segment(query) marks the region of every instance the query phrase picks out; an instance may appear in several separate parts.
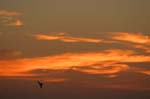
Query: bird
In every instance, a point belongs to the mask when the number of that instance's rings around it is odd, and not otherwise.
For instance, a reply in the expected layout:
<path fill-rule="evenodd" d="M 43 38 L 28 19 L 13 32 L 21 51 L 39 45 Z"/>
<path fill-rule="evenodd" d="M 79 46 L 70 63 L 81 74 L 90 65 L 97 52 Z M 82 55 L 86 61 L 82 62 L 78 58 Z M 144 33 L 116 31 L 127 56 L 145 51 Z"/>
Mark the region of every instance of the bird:
<path fill-rule="evenodd" d="M 43 83 L 42 82 L 38 80 L 37 82 L 40 88 L 43 88 Z"/>

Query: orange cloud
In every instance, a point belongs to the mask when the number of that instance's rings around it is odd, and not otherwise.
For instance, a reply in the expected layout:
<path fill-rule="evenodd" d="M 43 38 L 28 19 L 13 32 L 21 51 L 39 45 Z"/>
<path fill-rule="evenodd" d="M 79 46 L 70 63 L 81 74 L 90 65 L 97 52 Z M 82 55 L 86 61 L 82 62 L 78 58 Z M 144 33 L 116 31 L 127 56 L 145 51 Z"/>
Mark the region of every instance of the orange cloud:
<path fill-rule="evenodd" d="M 45 83 L 46 82 L 63 82 L 67 80 L 68 79 L 62 78 L 51 78 L 47 79 L 43 79 Z"/>
<path fill-rule="evenodd" d="M 18 27 L 23 25 L 23 22 L 20 20 L 16 20 L 15 22 L 10 22 L 5 24 L 8 26 L 18 26 Z"/>
<path fill-rule="evenodd" d="M 20 16 L 21 14 L 22 13 L 10 11 L 4 10 L 0 10 L 0 15 L 7 16 Z"/>
<path fill-rule="evenodd" d="M 67 78 L 60 78 L 46 77 L 41 77 L 40 80 L 45 83 L 51 83 L 55 82 L 53 83 L 58 82 L 64 82 L 68 80 Z M 37 81 L 37 79 L 36 75 L 32 75 L 34 74 L 30 75 L 32 74 L 28 75 L 27 75 L 23 77 L 22 75 L 23 79 L 30 80 Z M 35 78 L 33 77 L 30 76 L 35 76 Z M 17 75 L 15 76 L 19 76 L 21 75 Z M 19 80 L 21 78 L 20 76 Z M 16 78 L 15 77 L 15 79 L 16 79 Z"/>
<path fill-rule="evenodd" d="M 2 20 L 3 25 L 8 26 L 22 26 L 23 24 L 23 22 L 17 18 L 22 15 L 21 13 L 17 12 L 10 11 L 4 10 L 0 10 L 0 17 Z"/>
<path fill-rule="evenodd" d="M 140 44 L 150 44 L 149 36 L 145 35 L 144 35 L 141 33 L 129 33 L 121 32 L 117 32 L 112 34 L 115 36 L 111 37 L 116 40 L 118 40 L 130 42 Z"/>
<path fill-rule="evenodd" d="M 139 71 L 139 72 L 150 76 L 150 70 L 146 70 L 144 71 Z"/>
<path fill-rule="evenodd" d="M 143 45 L 134 45 L 135 48 L 141 49 L 147 52 L 148 53 L 150 53 L 150 44 L 149 46 Z"/>
<path fill-rule="evenodd" d="M 124 65 L 124 64 L 112 64 L 107 66 L 108 67 L 101 65 L 99 67 L 103 67 L 99 69 L 78 69 L 78 68 L 75 68 L 75 70 L 80 71 L 80 72 L 84 72 L 89 74 L 114 74 L 122 71 L 125 71 L 129 69 L 129 66 L 128 65 Z M 109 77 L 114 77 L 114 76 L 109 76 Z M 115 76 L 115 77 L 117 77 Z M 106 62 L 105 62 L 106 63 Z M 109 68 L 109 69 L 108 69 Z M 110 68 L 111 68 L 111 69 Z"/>
<path fill-rule="evenodd" d="M 134 52 L 127 50 L 128 51 L 122 50 L 107 50 L 103 52 L 98 52 L 80 53 L 68 53 L 59 55 L 43 57 L 31 58 L 17 59 L 13 59 L 5 60 L 7 59 L 0 60 L 0 75 L 3 76 L 11 76 L 19 74 L 21 74 L 24 72 L 30 71 L 36 69 L 44 69 L 61 70 L 73 69 L 78 71 L 87 73 L 92 74 L 112 74 L 127 70 L 130 68 L 130 67 L 122 63 L 127 62 L 149 62 L 150 60 L 150 56 L 138 55 L 134 54 Z M 80 70 L 80 67 L 84 67 L 87 66 L 91 68 L 91 69 L 86 69 L 81 68 Z M 94 65 L 96 64 L 101 64 L 99 65 Z"/>
<path fill-rule="evenodd" d="M 108 75 L 104 77 L 111 78 L 115 78 L 119 75 Z"/>
<path fill-rule="evenodd" d="M 138 90 L 142 91 L 141 90 L 145 91 L 146 90 L 150 90 L 150 88 L 144 86 L 143 88 L 142 85 L 138 84 L 111 84 L 113 85 L 104 86 L 104 88 L 108 88 L 119 89 L 134 90 L 135 92 L 135 90 L 138 91 L 136 90 L 140 91 Z"/>
<path fill-rule="evenodd" d="M 115 32 L 111 34 L 113 34 L 113 37 L 111 37 L 115 40 L 124 41 L 128 42 L 133 43 L 132 46 L 134 48 L 141 49 L 148 53 L 150 52 L 150 36 L 142 34 L 143 33 L 131 33 L 119 32 Z"/>
<path fill-rule="evenodd" d="M 49 41 L 54 40 L 59 40 L 65 42 L 73 42 L 71 43 L 76 42 L 85 42 L 98 43 L 102 42 L 104 41 L 100 39 L 88 38 L 78 37 L 74 37 L 66 35 L 65 34 L 67 33 L 60 33 L 57 35 L 52 35 L 38 34 L 34 35 L 35 38 L 39 40 L 51 40 Z"/>
<path fill-rule="evenodd" d="M 150 76 L 150 67 L 149 69 L 137 68 L 132 68 L 132 71 L 143 74 L 148 75 Z"/>

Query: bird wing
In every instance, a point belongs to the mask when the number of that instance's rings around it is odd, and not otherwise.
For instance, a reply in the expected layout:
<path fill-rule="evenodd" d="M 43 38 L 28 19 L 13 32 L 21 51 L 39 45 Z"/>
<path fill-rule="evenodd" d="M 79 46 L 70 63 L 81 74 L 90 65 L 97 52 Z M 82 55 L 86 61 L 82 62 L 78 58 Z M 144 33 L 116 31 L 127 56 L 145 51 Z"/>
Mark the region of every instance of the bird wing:
<path fill-rule="evenodd" d="M 37 81 L 37 82 L 41 89 L 43 87 L 43 83 L 39 81 Z"/>

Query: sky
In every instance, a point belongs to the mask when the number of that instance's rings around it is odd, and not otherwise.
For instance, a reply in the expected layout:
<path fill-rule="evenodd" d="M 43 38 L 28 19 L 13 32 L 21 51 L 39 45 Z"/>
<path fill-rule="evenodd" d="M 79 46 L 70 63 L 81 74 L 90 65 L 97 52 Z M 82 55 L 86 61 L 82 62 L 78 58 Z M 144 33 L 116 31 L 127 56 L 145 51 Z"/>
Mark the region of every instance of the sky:
<path fill-rule="evenodd" d="M 0 86 L 0 98 L 5 99 L 51 99 L 49 98 L 58 99 L 131 99 L 146 99 L 150 98 L 150 27 L 150 15 L 149 11 L 150 7 L 150 1 L 146 0 L 1 0 L 0 3 Z M 40 89 L 37 84 L 37 79 L 44 83 L 44 87 Z"/>

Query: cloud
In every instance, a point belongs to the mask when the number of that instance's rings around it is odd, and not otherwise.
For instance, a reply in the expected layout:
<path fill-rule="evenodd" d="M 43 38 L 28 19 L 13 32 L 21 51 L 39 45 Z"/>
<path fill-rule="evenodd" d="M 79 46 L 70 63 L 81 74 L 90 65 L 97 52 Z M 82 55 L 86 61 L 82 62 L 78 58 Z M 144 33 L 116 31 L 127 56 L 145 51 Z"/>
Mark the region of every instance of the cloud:
<path fill-rule="evenodd" d="M 62 78 L 54 78 L 50 79 L 44 80 L 44 82 L 63 82 L 67 80 L 68 79 Z"/>
<path fill-rule="evenodd" d="M 111 78 L 115 78 L 119 75 L 108 75 L 104 77 Z"/>
<path fill-rule="evenodd" d="M 150 70 L 145 70 L 143 71 L 137 71 L 139 72 L 150 76 Z"/>
<path fill-rule="evenodd" d="M 36 69 L 43 69 L 62 70 L 66 70 L 71 69 L 82 72 L 90 74 L 112 74 L 117 73 L 128 70 L 130 67 L 127 65 L 122 63 L 127 62 L 149 62 L 150 60 L 150 56 L 138 55 L 136 55 L 133 51 L 127 50 L 117 50 L 113 49 L 115 50 L 107 50 L 102 52 L 98 52 L 80 53 L 68 53 L 57 55 L 44 57 L 28 58 L 18 59 L 4 60 L 0 60 L 0 67 L 4 67 L 0 69 L 0 75 L 3 76 L 14 76 L 22 74 L 22 72 L 25 72 Z M 85 69 L 80 67 L 89 67 L 90 69 L 85 68 Z M 100 65 L 95 65 L 98 64 Z"/>
<path fill-rule="evenodd" d="M 145 75 L 149 75 L 150 77 L 150 66 L 149 68 L 137 67 L 132 67 L 132 69 L 131 70 L 135 72 L 140 73 Z"/>
<path fill-rule="evenodd" d="M 19 18 L 21 15 L 22 17 L 22 14 L 18 12 L 9 11 L 5 10 L 0 10 L 0 17 L 1 23 L 5 26 L 18 26 L 16 27 L 21 26 L 23 25 L 23 23 Z"/>
<path fill-rule="evenodd" d="M 44 81 L 43 82 L 51 83 L 55 82 L 62 83 L 62 82 L 69 83 L 67 82 L 76 83 L 81 83 L 80 86 L 83 86 L 88 88 L 90 87 L 101 88 L 105 88 L 133 90 L 149 90 L 146 85 L 142 84 L 143 80 L 139 80 L 140 78 L 144 79 L 144 83 L 147 79 L 146 76 L 147 78 L 150 74 L 148 69 L 143 69 L 143 67 L 146 63 L 149 67 L 150 57 L 149 55 L 141 55 L 138 53 L 132 50 L 126 50 L 112 49 L 110 50 L 101 51 L 97 52 L 67 53 L 61 54 L 42 57 L 27 58 L 7 59 L 0 59 L 0 77 L 4 77 L 10 79 L 14 79 L 35 80 L 39 79 Z M 0 54 L 4 54 L 9 55 L 16 52 L 10 51 L 2 51 L 1 49 Z M 135 68 L 134 68 L 129 64 L 126 63 L 132 63 L 134 66 L 135 64 L 139 65 Z M 132 74 L 133 75 L 129 74 L 125 77 L 124 78 L 125 73 L 129 73 L 132 72 Z M 140 65 L 144 62 L 147 62 L 143 65 Z M 140 66 L 142 67 L 138 68 L 136 68 Z M 135 80 L 133 78 L 134 76 Z M 16 55 L 18 54 L 13 54 Z M 134 74 L 137 73 L 136 75 Z M 143 76 L 138 76 L 141 75 Z"/>
<path fill-rule="evenodd" d="M 119 32 L 110 33 L 112 34 L 112 40 L 118 40 L 114 43 L 120 43 L 120 42 L 117 41 L 123 41 L 121 43 L 124 42 L 128 42 L 128 46 L 132 46 L 130 47 L 135 48 L 143 50 L 148 53 L 150 52 L 150 36 L 149 35 L 145 35 L 142 33 L 133 33 Z M 127 46 L 126 44 L 125 46 Z"/>
<path fill-rule="evenodd" d="M 10 11 L 4 10 L 0 10 L 0 15 L 5 16 L 21 16 L 22 14 L 18 12 Z"/>
<path fill-rule="evenodd" d="M 73 42 L 71 43 L 80 42 L 87 42 L 96 43 L 105 42 L 101 39 L 88 38 L 80 37 L 75 37 L 66 35 L 66 33 L 60 33 L 57 35 L 51 35 L 39 34 L 35 34 L 34 37 L 38 40 L 50 40 L 48 41 L 55 40 L 59 40 L 65 42 Z"/>
<path fill-rule="evenodd" d="M 18 20 L 13 21 L 15 22 L 11 22 L 4 24 L 7 26 L 17 26 L 18 27 L 23 25 L 23 22 L 22 21 L 17 19 Z"/>
<path fill-rule="evenodd" d="M 99 68 L 95 69 L 82 69 L 78 68 L 80 69 L 76 68 L 74 69 L 81 72 L 84 72 L 90 74 L 114 74 L 119 72 L 128 70 L 129 68 L 129 66 L 124 64 L 113 64 L 106 66 L 107 65 L 103 66 L 103 64 L 102 64 L 98 66 L 102 68 L 97 69 Z M 113 76 L 107 76 L 110 77 L 115 77 Z"/>
<path fill-rule="evenodd" d="M 150 44 L 150 38 L 149 40 L 150 37 L 148 35 L 144 35 L 141 33 L 133 33 L 119 32 L 113 32 L 115 33 L 111 33 L 115 36 L 111 37 L 115 40 L 125 41 L 138 44 Z"/>
<path fill-rule="evenodd" d="M 150 53 L 150 44 L 149 46 L 143 45 L 134 45 L 133 47 L 144 50 L 145 51 L 148 53 Z"/>

